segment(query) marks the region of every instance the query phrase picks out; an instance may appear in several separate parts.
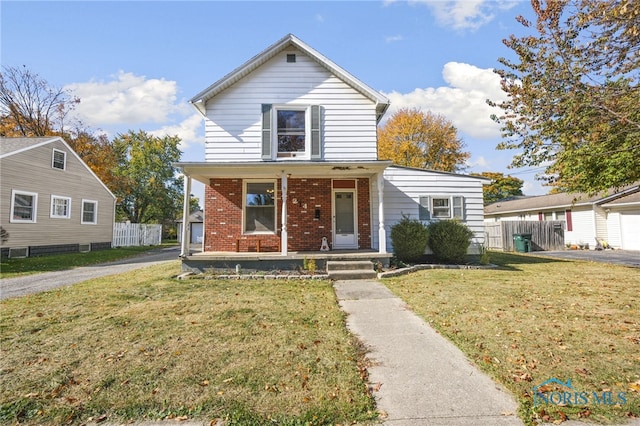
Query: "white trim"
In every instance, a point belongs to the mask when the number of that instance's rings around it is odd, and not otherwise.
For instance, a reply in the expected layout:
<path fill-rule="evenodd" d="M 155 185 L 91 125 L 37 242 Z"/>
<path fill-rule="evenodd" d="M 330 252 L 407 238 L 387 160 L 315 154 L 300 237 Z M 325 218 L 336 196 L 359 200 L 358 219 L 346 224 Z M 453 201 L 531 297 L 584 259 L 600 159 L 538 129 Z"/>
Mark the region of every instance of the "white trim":
<path fill-rule="evenodd" d="M 72 201 L 71 197 L 56 195 L 51 193 L 50 200 L 50 219 L 70 219 L 71 215 L 71 201 Z M 54 204 L 56 200 L 66 200 L 66 215 L 58 215 L 54 208 Z"/>
<path fill-rule="evenodd" d="M 242 192 L 242 220 L 241 227 L 242 235 L 277 235 L 278 228 L 277 201 L 278 190 L 277 185 L 277 179 L 243 179 Z M 274 210 L 274 231 L 246 231 L 246 207 L 247 184 L 250 183 L 272 183 L 274 190 L 273 198 L 274 202 L 273 206 Z"/>
<path fill-rule="evenodd" d="M 81 204 L 81 224 L 90 224 L 94 225 L 98 223 L 98 201 L 94 200 L 82 199 Z M 95 220 L 91 222 L 85 221 L 84 218 L 84 204 L 87 203 L 91 203 L 95 205 L 94 216 Z"/>
<path fill-rule="evenodd" d="M 37 211 L 38 197 L 38 193 L 35 193 L 27 191 L 17 190 L 13 189 L 12 192 L 11 200 L 10 223 L 37 223 Z M 22 195 L 33 196 L 32 213 L 32 220 L 18 219 L 14 218 L 15 198 L 17 194 Z"/>
<path fill-rule="evenodd" d="M 63 171 L 66 170 L 66 166 L 67 160 L 66 162 L 67 152 L 62 150 L 61 150 L 54 148 L 52 150 L 52 156 L 51 167 L 54 169 Z M 56 153 L 60 153 L 63 154 L 63 161 L 62 168 L 55 167 L 55 157 Z"/>

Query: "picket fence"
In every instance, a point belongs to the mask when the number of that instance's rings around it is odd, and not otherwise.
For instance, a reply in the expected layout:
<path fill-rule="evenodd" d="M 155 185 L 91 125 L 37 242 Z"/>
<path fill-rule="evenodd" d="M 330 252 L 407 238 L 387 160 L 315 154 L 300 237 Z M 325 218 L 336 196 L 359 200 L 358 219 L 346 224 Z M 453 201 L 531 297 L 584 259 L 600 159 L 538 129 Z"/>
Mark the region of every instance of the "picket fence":
<path fill-rule="evenodd" d="M 158 224 L 117 223 L 114 223 L 112 247 L 140 246 L 159 245 L 162 240 L 162 225 Z"/>

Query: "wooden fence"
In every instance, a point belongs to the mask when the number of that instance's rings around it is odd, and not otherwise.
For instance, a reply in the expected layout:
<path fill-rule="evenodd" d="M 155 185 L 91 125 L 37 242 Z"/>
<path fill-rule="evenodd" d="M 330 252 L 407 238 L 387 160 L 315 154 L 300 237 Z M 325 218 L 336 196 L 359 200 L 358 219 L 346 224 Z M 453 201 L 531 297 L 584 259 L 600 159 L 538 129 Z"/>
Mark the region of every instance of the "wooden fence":
<path fill-rule="evenodd" d="M 486 241 L 489 249 L 496 249 L 506 251 L 515 251 L 513 239 L 513 234 L 531 234 L 531 251 L 563 250 L 565 248 L 564 235 L 565 221 L 502 221 L 493 223 L 485 223 Z"/>
<path fill-rule="evenodd" d="M 147 224 L 123 223 L 115 223 L 114 225 L 112 246 L 115 247 L 138 246 L 159 245 L 162 240 L 162 225 L 156 224 L 151 225 Z"/>

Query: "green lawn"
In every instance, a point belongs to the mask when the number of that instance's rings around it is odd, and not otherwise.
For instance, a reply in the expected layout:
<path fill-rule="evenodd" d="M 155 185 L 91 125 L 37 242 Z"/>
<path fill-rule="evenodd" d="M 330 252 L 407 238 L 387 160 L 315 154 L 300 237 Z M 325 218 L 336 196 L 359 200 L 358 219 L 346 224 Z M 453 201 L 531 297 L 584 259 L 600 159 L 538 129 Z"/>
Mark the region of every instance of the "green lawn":
<path fill-rule="evenodd" d="M 228 424 L 343 424 L 366 421 L 377 417 L 373 401 L 366 391 L 359 347 L 346 330 L 344 317 L 337 304 L 331 283 L 327 281 L 253 280 L 176 280 L 181 265 L 176 261 L 123 274 L 118 277 L 93 280 L 45 293 L 3 301 L 1 305 L 0 331 L 2 354 L 0 361 L 0 424 L 82 424 L 92 419 L 117 423 L 132 420 L 186 418 L 208 421 L 217 418 L 227 419 Z"/>
<path fill-rule="evenodd" d="M 384 283 L 438 331 L 455 343 L 479 367 L 507 387 L 519 401 L 519 414 L 529 425 L 538 420 L 559 421 L 567 418 L 599 422 L 623 422 L 629 417 L 640 415 L 640 269 L 581 261 L 562 261 L 519 255 L 491 252 L 491 263 L 500 265 L 499 270 L 429 270 L 391 279 L 384 279 Z M 574 389 L 570 398 L 565 397 L 566 388 L 549 386 L 541 389 L 556 402 L 568 402 L 565 407 L 550 403 L 534 404 L 533 387 L 555 377 L 565 383 L 570 378 Z M 597 392 L 599 402 L 592 393 Z"/>

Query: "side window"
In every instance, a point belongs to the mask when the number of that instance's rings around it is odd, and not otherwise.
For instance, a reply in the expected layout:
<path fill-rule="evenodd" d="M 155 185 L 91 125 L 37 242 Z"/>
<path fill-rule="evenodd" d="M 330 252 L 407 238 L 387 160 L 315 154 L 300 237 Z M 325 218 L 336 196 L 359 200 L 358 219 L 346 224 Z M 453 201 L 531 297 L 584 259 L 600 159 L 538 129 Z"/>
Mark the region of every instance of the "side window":
<path fill-rule="evenodd" d="M 422 220 L 441 219 L 449 219 L 453 218 L 463 220 L 465 220 L 465 202 L 464 197 L 460 196 L 442 197 L 444 196 L 419 196 L 419 219 Z"/>
<path fill-rule="evenodd" d="M 16 190 L 12 190 L 11 209 L 11 213 L 10 222 L 15 223 L 36 223 L 37 211 L 37 200 L 38 194 L 36 193 L 22 191 Z"/>
<path fill-rule="evenodd" d="M 66 166 L 66 152 L 54 149 L 53 148 L 52 163 L 52 168 L 63 170 L 65 170 Z"/>
<path fill-rule="evenodd" d="M 82 213 L 81 224 L 97 224 L 97 201 L 87 200 L 82 200 Z"/>
<path fill-rule="evenodd" d="M 51 197 L 51 205 L 50 218 L 58 218 L 69 219 L 70 217 L 71 198 L 53 195 Z"/>

